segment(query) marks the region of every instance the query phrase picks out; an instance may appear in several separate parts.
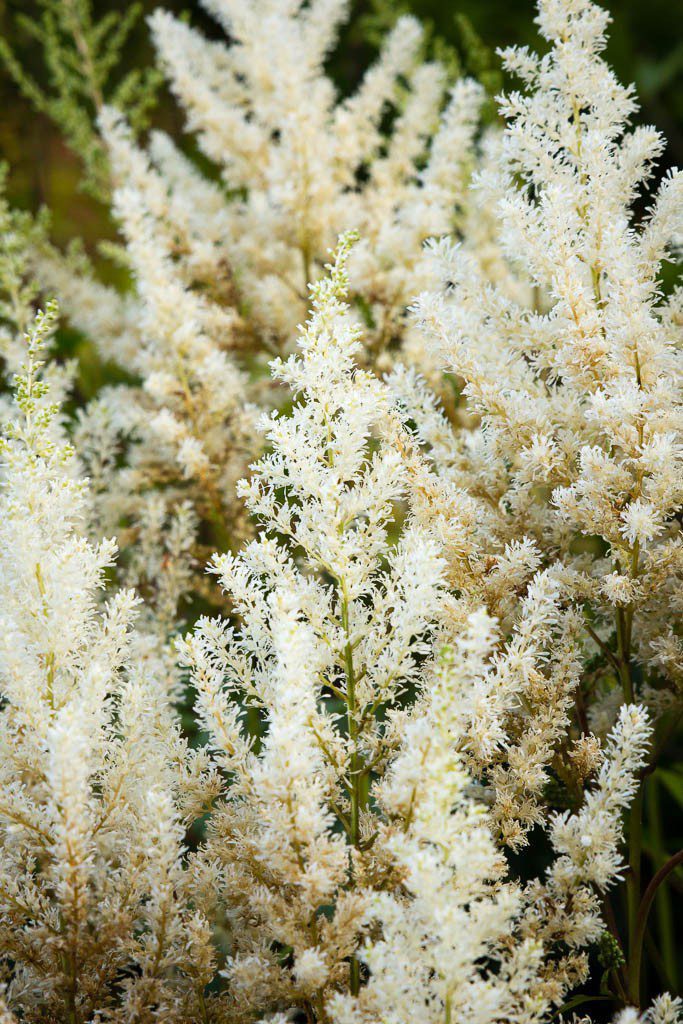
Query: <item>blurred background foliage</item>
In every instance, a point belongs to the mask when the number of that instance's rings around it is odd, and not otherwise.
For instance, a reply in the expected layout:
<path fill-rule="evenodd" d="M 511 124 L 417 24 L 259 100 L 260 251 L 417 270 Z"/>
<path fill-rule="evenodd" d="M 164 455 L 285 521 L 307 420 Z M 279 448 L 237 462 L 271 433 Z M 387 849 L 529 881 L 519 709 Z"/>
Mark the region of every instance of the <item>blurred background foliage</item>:
<path fill-rule="evenodd" d="M 8 199 L 19 207 L 35 210 L 46 204 L 52 213 L 52 240 L 62 245 L 75 236 L 81 237 L 90 251 L 98 239 L 115 236 L 97 185 L 99 155 L 95 151 L 86 160 L 91 174 L 85 175 L 83 160 L 73 153 L 46 108 L 41 114 L 16 83 L 8 68 L 9 50 L 45 98 L 50 79 L 43 47 L 30 30 L 30 21 L 40 22 L 46 13 L 61 7 L 67 13 L 89 5 L 83 0 L 0 0 L 0 34 L 4 56 L 0 70 L 0 153 L 9 166 Z M 430 26 L 431 51 L 481 79 L 493 95 L 503 83 L 494 49 L 514 43 L 538 45 L 532 0 L 352 0 L 350 20 L 331 62 L 331 72 L 342 92 L 352 88 L 369 62 L 384 31 L 400 13 L 411 11 Z M 663 165 L 683 165 L 683 0 L 608 0 L 606 4 L 613 16 L 608 57 L 622 81 L 635 81 L 641 103 L 640 121 L 655 124 L 667 135 L 669 146 Z M 169 95 L 150 73 L 154 57 L 144 18 L 159 4 L 185 15 L 208 35 L 219 39 L 220 31 L 195 0 L 145 0 L 138 4 L 112 0 L 91 0 L 93 23 L 103 25 L 101 45 L 113 44 L 108 99 L 119 88 L 129 110 L 131 95 L 140 92 L 140 126 L 150 114 L 153 123 L 179 135 L 183 119 Z M 91 117 L 89 98 L 83 95 L 83 115 Z M 150 113 L 148 99 L 157 91 L 156 107 Z"/>

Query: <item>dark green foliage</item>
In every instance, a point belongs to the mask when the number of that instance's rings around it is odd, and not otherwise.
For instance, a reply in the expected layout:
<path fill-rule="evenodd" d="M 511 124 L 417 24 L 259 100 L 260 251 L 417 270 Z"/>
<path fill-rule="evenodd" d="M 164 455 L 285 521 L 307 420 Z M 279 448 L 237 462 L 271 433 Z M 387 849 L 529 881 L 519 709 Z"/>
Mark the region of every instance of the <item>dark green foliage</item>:
<path fill-rule="evenodd" d="M 0 37 L 0 59 L 20 90 L 36 109 L 55 123 L 69 146 L 81 159 L 84 165 L 83 188 L 98 199 L 106 200 L 109 190 L 109 178 L 106 153 L 96 130 L 96 114 L 106 102 L 124 109 L 134 130 L 143 130 L 147 125 L 162 77 L 156 68 L 134 69 L 120 73 L 124 47 L 143 12 L 143 5 L 139 3 L 108 12 L 98 19 L 91 0 L 38 0 L 38 11 L 34 17 L 21 13 L 16 15 L 16 32 L 25 34 L 42 52 L 45 69 L 40 81 L 28 72 L 7 39 Z"/>
<path fill-rule="evenodd" d="M 48 222 L 47 211 L 42 211 L 36 218 L 29 213 L 12 207 L 6 199 L 7 166 L 0 163 L 0 278 L 0 323 L 11 334 L 26 332 L 33 315 L 33 305 L 38 293 L 29 264 L 29 255 L 33 248 L 43 241 L 46 235 Z"/>

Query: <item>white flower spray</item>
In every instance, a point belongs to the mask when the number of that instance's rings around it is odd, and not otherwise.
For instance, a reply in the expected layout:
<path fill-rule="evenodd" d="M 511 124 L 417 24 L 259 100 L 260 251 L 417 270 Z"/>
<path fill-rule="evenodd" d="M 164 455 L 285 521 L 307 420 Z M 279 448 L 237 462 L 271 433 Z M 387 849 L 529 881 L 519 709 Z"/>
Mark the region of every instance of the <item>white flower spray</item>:
<path fill-rule="evenodd" d="M 394 870 L 378 834 L 378 816 L 369 799 L 371 778 L 383 773 L 397 743 L 401 712 L 391 710 L 408 690 L 421 686 L 427 635 L 436 623 L 444 569 L 434 543 L 409 522 L 394 541 L 389 537 L 404 484 L 398 453 L 378 438 L 376 429 L 388 413 L 388 395 L 380 381 L 354 364 L 361 340 L 345 303 L 349 238 L 341 242 L 329 275 L 312 288 L 312 314 L 301 335 L 299 355 L 274 363 L 274 371 L 298 396 L 291 414 L 270 419 L 268 435 L 273 450 L 262 458 L 240 489 L 264 530 L 239 556 L 218 556 L 212 565 L 242 621 L 238 632 L 227 622 L 203 619 L 181 648 L 197 693 L 196 712 L 230 781 L 213 818 L 197 871 L 210 877 L 203 887 L 231 923 L 235 950 L 226 967 L 229 999 L 240 1016 L 274 1009 L 282 999 L 322 1018 L 329 995 L 343 988 L 358 993 L 360 982 L 359 944 L 369 916 L 369 891 L 386 886 Z M 233 694 L 258 711 L 267 731 L 257 746 L 247 738 Z"/>
<path fill-rule="evenodd" d="M 98 599 L 117 549 L 113 539 L 94 546 L 81 533 L 87 499 L 86 488 L 73 471 L 73 451 L 50 430 L 58 408 L 47 401 L 47 385 L 39 378 L 41 351 L 54 326 L 55 308 L 39 314 L 28 334 L 27 363 L 16 379 L 15 413 L 0 448 L 0 953 L 7 1005 L 38 1021 L 55 1015 L 74 1024 L 91 1019 L 96 1011 L 138 1007 L 114 1019 L 152 1021 L 154 1007 L 164 1007 L 169 1020 L 185 1020 L 198 994 L 175 984 L 166 967 L 183 971 L 191 912 L 182 888 L 183 823 L 193 819 L 211 782 L 203 753 L 193 754 L 181 738 L 170 705 L 171 681 L 162 655 L 151 638 L 134 631 L 137 600 L 132 591 L 117 591 L 104 606 Z M 182 786 L 173 765 L 178 758 L 184 763 Z M 115 988 L 127 976 L 122 1004 Z"/>

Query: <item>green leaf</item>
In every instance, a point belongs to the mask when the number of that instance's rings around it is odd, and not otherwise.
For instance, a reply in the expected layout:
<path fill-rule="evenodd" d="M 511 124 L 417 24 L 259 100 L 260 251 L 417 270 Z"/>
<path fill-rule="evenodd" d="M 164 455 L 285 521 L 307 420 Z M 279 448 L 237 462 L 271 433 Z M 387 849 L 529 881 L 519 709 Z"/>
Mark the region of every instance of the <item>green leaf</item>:
<path fill-rule="evenodd" d="M 682 808 L 683 806 L 683 769 L 676 768 L 672 769 L 662 769 L 660 768 L 657 773 L 657 777 L 666 787 L 671 795 Z"/>
<path fill-rule="evenodd" d="M 579 994 L 571 998 L 556 1010 L 553 1017 L 556 1017 L 586 1003 L 601 1001 L 615 1001 L 615 997 L 610 995 L 591 995 Z"/>

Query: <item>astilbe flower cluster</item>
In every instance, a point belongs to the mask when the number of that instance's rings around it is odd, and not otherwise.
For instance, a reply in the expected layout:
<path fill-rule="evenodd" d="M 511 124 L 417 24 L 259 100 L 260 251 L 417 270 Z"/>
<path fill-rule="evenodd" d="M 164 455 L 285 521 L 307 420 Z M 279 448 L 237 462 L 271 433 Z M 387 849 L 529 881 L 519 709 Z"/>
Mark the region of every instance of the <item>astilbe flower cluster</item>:
<path fill-rule="evenodd" d="M 317 277 L 338 234 L 353 224 L 363 237 L 351 260 L 352 284 L 372 325 L 366 336 L 366 350 L 377 357 L 403 330 L 404 311 L 420 276 L 421 241 L 452 224 L 463 201 L 482 93 L 478 84 L 463 79 L 450 89 L 446 69 L 438 63 L 420 60 L 423 31 L 415 18 L 401 17 L 385 40 L 378 60 L 352 95 L 341 100 L 323 66 L 349 10 L 347 0 L 321 0 L 306 5 L 278 0 L 208 0 L 204 5 L 230 36 L 230 46 L 211 42 L 161 9 L 150 18 L 153 36 L 164 70 L 203 152 L 219 166 L 225 185 L 245 198 L 225 205 L 227 259 L 238 277 L 237 284 L 255 327 L 279 346 L 287 345 L 297 324 L 305 316 L 309 282 Z M 388 137 L 383 126 L 388 108 L 394 115 Z"/>
<path fill-rule="evenodd" d="M 660 709 L 667 707 L 667 693 L 680 687 L 681 646 L 673 625 L 680 615 L 681 541 L 677 518 L 682 496 L 680 372 L 680 289 L 664 301 L 659 290 L 660 268 L 680 239 L 683 175 L 666 175 L 644 220 L 635 225 L 630 207 L 663 148 L 663 138 L 651 128 L 626 129 L 636 105 L 631 90 L 620 86 L 599 54 L 605 43 L 606 13 L 593 4 L 548 2 L 540 6 L 539 24 L 552 49 L 542 59 L 522 49 L 504 53 L 507 68 L 523 77 L 528 92 L 505 97 L 501 108 L 507 119 L 498 181 L 480 175 L 474 187 L 504 198 L 497 203 L 500 244 L 535 286 L 535 305 L 522 305 L 485 280 L 467 254 L 441 241 L 432 250 L 442 269 L 444 290 L 422 294 L 415 309 L 450 370 L 462 378 L 468 402 L 481 418 L 481 429 L 446 437 L 447 426 L 413 377 L 398 383 L 408 410 L 414 412 L 444 488 L 462 483 L 487 514 L 486 530 L 499 544 L 522 541 L 527 546 L 520 562 L 555 564 L 565 590 L 583 607 L 594 650 L 603 653 L 608 677 L 617 672 L 626 700 L 634 696 L 633 659 L 644 673 L 643 697 Z M 460 517 L 472 541 L 453 549 L 454 572 L 462 573 L 463 556 L 496 554 L 489 541 L 479 542 L 476 510 L 465 504 Z M 576 545 L 580 536 L 594 538 L 592 545 Z M 605 701 L 594 701 L 595 721 Z M 610 683 L 599 679 L 597 696 Z"/>
<path fill-rule="evenodd" d="M 47 243 L 44 223 L 0 205 L 0 352 L 14 397 L 0 394 L 0 1020 L 94 1024 L 217 1024 L 304 1019 L 310 1024 L 541 1024 L 565 1015 L 599 990 L 619 1024 L 680 1024 L 681 1002 L 664 992 L 645 1010 L 642 962 L 651 899 L 682 858 L 664 859 L 642 891 L 643 796 L 681 713 L 681 289 L 662 295 L 660 275 L 683 235 L 683 174 L 666 174 L 645 213 L 635 214 L 665 143 L 653 128 L 628 128 L 637 103 L 602 60 L 608 15 L 590 0 L 539 0 L 537 20 L 548 51 L 504 50 L 502 59 L 524 88 L 499 98 L 504 127 L 479 125 L 483 89 L 422 57 L 418 22 L 401 17 L 354 94 L 340 98 L 324 65 L 348 9 L 343 0 L 205 0 L 229 38 L 215 43 L 160 9 L 149 20 L 160 61 L 202 152 L 217 168 L 211 179 L 163 132 L 137 140 L 122 112 L 97 99 L 98 164 L 123 243 L 112 251 L 130 277 L 127 291 L 103 284 L 77 249 L 65 257 Z M 40 287 L 57 293 L 72 324 L 126 374 L 69 417 L 61 409 L 76 369 L 46 357 L 57 322 L 53 304 L 33 318 Z"/>
<path fill-rule="evenodd" d="M 260 445 L 252 406 L 277 405 L 279 396 L 268 385 L 265 360 L 292 349 L 297 325 L 306 316 L 309 283 L 318 278 L 337 236 L 352 225 L 363 234 L 352 260 L 355 317 L 366 324 L 362 360 L 387 369 L 399 348 L 425 363 L 421 337 L 405 314 L 415 292 L 436 281 L 421 248 L 425 238 L 472 223 L 485 243 L 487 268 L 504 262 L 489 235 L 487 216 L 476 217 L 466 187 L 478 155 L 473 144 L 484 91 L 471 79 L 450 82 L 445 66 L 421 59 L 422 31 L 415 18 L 401 18 L 354 95 L 340 99 L 323 65 L 347 13 L 347 3 L 240 3 L 206 4 L 230 35 L 230 44 L 208 41 L 186 23 L 159 9 L 149 21 L 160 58 L 202 152 L 219 168 L 220 182 L 206 179 L 164 132 L 152 132 L 146 152 L 135 142 L 121 113 L 100 105 L 98 127 L 109 157 L 113 212 L 127 245 L 121 257 L 135 282 L 133 294 L 100 284 L 79 253 L 67 259 L 44 246 L 36 261 L 36 273 L 78 329 L 88 334 L 103 359 L 118 363 L 141 382 L 107 388 L 80 413 L 78 448 L 93 485 L 97 530 L 119 530 L 126 582 L 139 588 L 152 603 L 168 610 L 188 592 L 215 601 L 202 567 L 214 548 L 236 547 L 249 530 L 233 487 Z M 495 146 L 487 146 L 485 161 L 495 161 Z M 171 560 L 179 569 L 171 579 L 167 568 Z"/>
<path fill-rule="evenodd" d="M 97 1011 L 117 1020 L 152 1020 L 151 1007 L 192 1007 L 174 988 L 175 973 L 200 976 L 210 934 L 184 894 L 182 860 L 184 825 L 201 811 L 211 772 L 203 752 L 193 753 L 182 738 L 172 704 L 176 670 L 154 636 L 135 629 L 137 598 L 131 589 L 111 593 L 104 605 L 98 599 L 117 549 L 114 539 L 92 545 L 81 533 L 87 494 L 75 471 L 73 449 L 52 439 L 51 423 L 58 409 L 47 401 L 39 357 L 55 321 L 52 307 L 29 328 L 26 366 L 16 379 L 15 415 L 2 442 L 0 668 L 2 692 L 0 778 L 0 955 L 8 1005 L 19 1008 L 23 1020 L 90 1020 Z"/>
<path fill-rule="evenodd" d="M 273 416 L 267 430 L 272 450 L 254 466 L 254 476 L 239 487 L 263 528 L 238 556 L 217 555 L 212 566 L 241 620 L 239 633 L 226 621 L 202 619 L 181 648 L 197 692 L 196 712 L 229 779 L 225 802 L 218 805 L 201 858 L 207 872 L 206 890 L 234 923 L 236 948 L 226 971 L 238 1016 L 275 1007 L 282 998 L 324 1008 L 330 993 L 343 986 L 359 987 L 358 946 L 367 922 L 369 892 L 384 885 L 391 868 L 370 799 L 372 777 L 385 771 L 401 732 L 396 721 L 381 724 L 377 714 L 422 677 L 418 659 L 429 653 L 422 635 L 435 624 L 442 587 L 442 566 L 435 544 L 407 522 L 396 542 L 387 537 L 404 484 L 398 453 L 382 442 L 371 454 L 370 437 L 388 411 L 386 391 L 378 379 L 354 365 L 360 339 L 343 299 L 347 246 L 342 246 L 330 275 L 312 289 L 312 312 L 300 339 L 300 355 L 274 365 L 275 374 L 291 386 L 296 402 L 290 416 Z M 266 730 L 257 753 L 243 728 L 233 690 L 256 712 Z M 276 945 L 291 950 L 286 967 L 276 953 Z"/>

